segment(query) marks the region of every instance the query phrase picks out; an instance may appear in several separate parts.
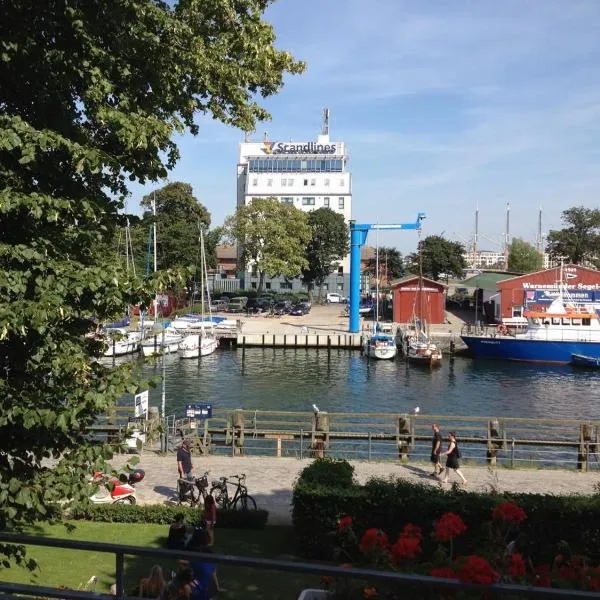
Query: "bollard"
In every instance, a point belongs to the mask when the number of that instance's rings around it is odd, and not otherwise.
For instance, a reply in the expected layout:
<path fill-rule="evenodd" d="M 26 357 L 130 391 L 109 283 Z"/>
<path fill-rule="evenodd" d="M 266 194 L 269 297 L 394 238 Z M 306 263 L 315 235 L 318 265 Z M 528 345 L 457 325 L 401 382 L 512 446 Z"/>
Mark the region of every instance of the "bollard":
<path fill-rule="evenodd" d="M 498 418 L 494 418 L 488 421 L 487 442 L 486 458 L 487 462 L 490 466 L 496 466 L 497 462 L 497 450 L 502 447 L 502 443 L 497 440 L 500 438 L 501 427 Z"/>
<path fill-rule="evenodd" d="M 311 444 L 314 458 L 323 458 L 325 454 L 325 450 L 329 447 L 329 417 L 327 412 L 315 411 L 313 414 Z"/>
<path fill-rule="evenodd" d="M 406 436 L 411 435 L 412 425 L 410 417 L 406 416 L 399 416 L 397 421 L 396 430 L 396 437 L 399 456 L 399 460 L 403 463 L 408 463 L 409 449 L 410 445 L 407 439 L 401 439 L 401 436 Z"/>
<path fill-rule="evenodd" d="M 580 427 L 580 432 L 579 449 L 577 463 L 577 467 L 581 472 L 587 472 L 589 468 L 589 458 L 590 442 L 592 441 L 593 427 L 587 423 L 583 423 Z"/>
<path fill-rule="evenodd" d="M 232 452 L 232 456 L 243 454 L 244 438 L 244 425 L 245 427 L 243 410 L 237 409 L 231 412 L 231 430 Z"/>

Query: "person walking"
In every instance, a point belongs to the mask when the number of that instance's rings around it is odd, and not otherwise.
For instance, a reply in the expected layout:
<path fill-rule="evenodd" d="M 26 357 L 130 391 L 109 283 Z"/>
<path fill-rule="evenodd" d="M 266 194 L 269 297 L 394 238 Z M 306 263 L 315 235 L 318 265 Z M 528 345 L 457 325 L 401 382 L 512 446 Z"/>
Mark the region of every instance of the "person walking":
<path fill-rule="evenodd" d="M 458 460 L 461 456 L 460 450 L 458 446 L 455 432 L 450 432 L 448 435 L 449 444 L 448 449 L 444 452 L 440 453 L 440 456 L 447 456 L 445 472 L 445 476 L 442 480 L 442 483 L 448 483 L 448 478 L 450 469 L 453 469 L 460 478 L 463 485 L 468 484 L 466 479 L 459 469 L 459 462 Z"/>
<path fill-rule="evenodd" d="M 431 455 L 430 459 L 434 467 L 434 471 L 431 475 L 434 477 L 443 471 L 440 460 L 440 456 L 442 440 L 439 424 L 434 423 L 432 426 L 433 435 L 432 438 L 432 446 Z"/>
<path fill-rule="evenodd" d="M 177 452 L 177 463 L 179 475 L 180 478 L 185 478 L 189 480 L 192 480 L 193 463 L 192 462 L 190 445 L 188 441 L 184 440 Z"/>

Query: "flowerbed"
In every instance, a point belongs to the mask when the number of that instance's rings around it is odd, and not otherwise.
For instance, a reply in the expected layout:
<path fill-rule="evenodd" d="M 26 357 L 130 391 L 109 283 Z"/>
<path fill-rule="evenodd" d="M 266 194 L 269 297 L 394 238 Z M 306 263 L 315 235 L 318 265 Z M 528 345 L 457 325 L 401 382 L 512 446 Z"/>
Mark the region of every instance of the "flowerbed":
<path fill-rule="evenodd" d="M 529 518 L 526 511 L 514 501 L 501 501 L 490 511 L 485 527 L 485 542 L 477 552 L 463 554 L 455 552 L 460 542 L 472 533 L 459 513 L 446 512 L 434 521 L 429 531 L 403 520 L 394 542 L 378 527 L 358 528 L 350 516 L 344 515 L 338 521 L 336 531 L 330 533 L 334 540 L 334 555 L 343 566 L 363 567 L 412 573 L 482 585 L 509 583 L 537 587 L 555 587 L 600 592 L 600 567 L 587 557 L 572 552 L 567 542 L 562 541 L 558 548 L 552 548 L 553 558 L 546 563 L 532 551 L 533 545 L 521 529 Z M 324 577 L 322 582 L 332 598 L 384 598 L 391 600 L 407 597 L 406 583 L 401 589 L 393 584 L 374 585 L 367 581 L 357 582 L 343 578 Z"/>

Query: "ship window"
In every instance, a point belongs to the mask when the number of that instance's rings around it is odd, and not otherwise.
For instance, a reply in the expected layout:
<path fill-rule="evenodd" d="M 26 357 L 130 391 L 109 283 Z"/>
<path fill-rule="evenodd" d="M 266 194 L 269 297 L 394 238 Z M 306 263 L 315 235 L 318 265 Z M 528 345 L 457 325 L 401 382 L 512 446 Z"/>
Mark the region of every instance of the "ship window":
<path fill-rule="evenodd" d="M 572 321 L 572 325 L 575 326 L 580 326 L 582 323 L 582 319 L 578 318 L 573 318 Z"/>
<path fill-rule="evenodd" d="M 560 325 L 562 319 L 554 317 L 552 319 L 552 324 L 555 325 Z"/>
<path fill-rule="evenodd" d="M 591 319 L 587 318 L 583 318 L 582 321 L 582 325 L 585 326 L 590 326 L 591 324 Z"/>
<path fill-rule="evenodd" d="M 562 318 L 562 324 L 567 326 L 571 325 L 571 319 L 567 318 Z"/>

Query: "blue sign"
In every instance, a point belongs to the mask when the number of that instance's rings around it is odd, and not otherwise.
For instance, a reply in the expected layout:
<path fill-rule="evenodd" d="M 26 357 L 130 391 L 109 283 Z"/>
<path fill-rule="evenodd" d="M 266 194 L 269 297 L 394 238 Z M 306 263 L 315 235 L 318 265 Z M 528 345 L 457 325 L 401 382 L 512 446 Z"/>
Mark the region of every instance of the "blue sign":
<path fill-rule="evenodd" d="M 549 304 L 557 298 L 559 294 L 559 290 L 527 290 L 525 293 L 527 303 L 528 302 L 543 304 L 545 303 Z M 584 290 L 572 289 L 566 292 L 564 299 L 579 303 L 591 303 L 598 300 L 600 295 L 596 292 Z"/>
<path fill-rule="evenodd" d="M 186 404 L 186 417 L 190 418 L 199 419 L 203 419 L 212 418 L 212 404 Z"/>

